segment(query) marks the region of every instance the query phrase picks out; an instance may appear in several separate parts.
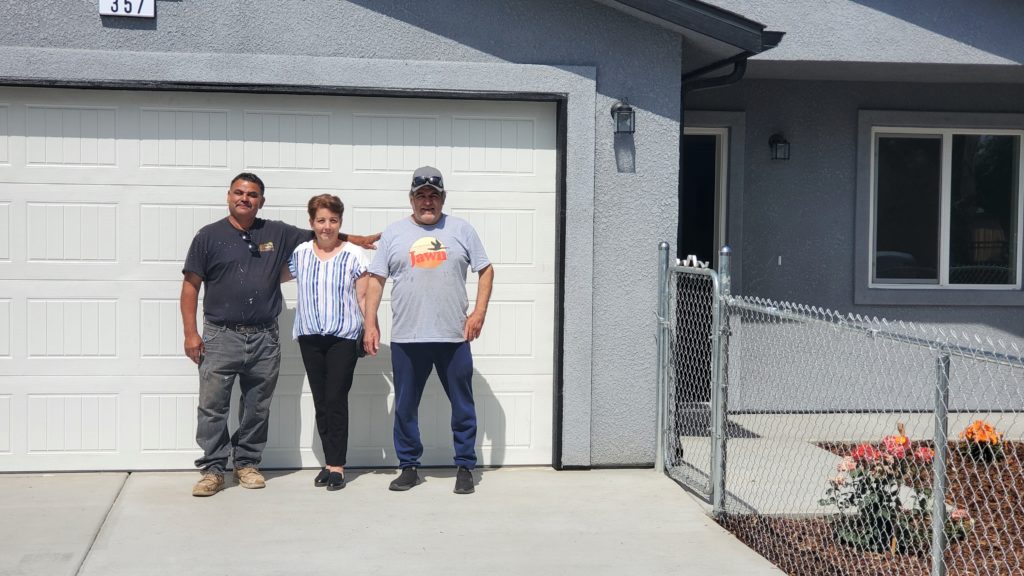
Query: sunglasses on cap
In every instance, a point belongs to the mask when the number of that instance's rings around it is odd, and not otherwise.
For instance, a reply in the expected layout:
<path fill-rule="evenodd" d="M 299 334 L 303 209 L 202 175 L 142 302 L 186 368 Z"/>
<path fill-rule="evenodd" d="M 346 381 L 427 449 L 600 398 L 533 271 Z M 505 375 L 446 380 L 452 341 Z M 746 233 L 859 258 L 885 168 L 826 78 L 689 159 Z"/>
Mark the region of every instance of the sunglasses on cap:
<path fill-rule="evenodd" d="M 252 255 L 257 256 L 259 255 L 259 250 L 257 245 L 252 241 L 251 237 L 247 231 L 241 231 L 240 236 L 242 240 L 246 243 L 249 250 Z"/>
<path fill-rule="evenodd" d="M 426 185 L 434 186 L 439 189 L 444 189 L 443 178 L 440 176 L 432 176 L 428 177 L 416 176 L 412 180 L 412 187 L 417 188 Z"/>

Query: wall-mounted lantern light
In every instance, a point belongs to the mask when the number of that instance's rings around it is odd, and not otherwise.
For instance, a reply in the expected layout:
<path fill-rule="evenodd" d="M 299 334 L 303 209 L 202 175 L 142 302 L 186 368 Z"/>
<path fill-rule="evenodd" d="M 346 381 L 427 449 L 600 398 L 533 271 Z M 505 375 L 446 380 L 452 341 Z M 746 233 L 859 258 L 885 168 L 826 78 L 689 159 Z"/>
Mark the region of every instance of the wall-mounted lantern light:
<path fill-rule="evenodd" d="M 632 134 L 635 130 L 635 114 L 633 108 L 624 100 L 614 104 L 611 109 L 611 114 L 614 120 L 616 134 Z"/>
<path fill-rule="evenodd" d="M 790 144 L 781 133 L 777 133 L 770 136 L 769 143 L 771 154 L 771 159 L 776 160 L 788 160 L 790 157 Z"/>

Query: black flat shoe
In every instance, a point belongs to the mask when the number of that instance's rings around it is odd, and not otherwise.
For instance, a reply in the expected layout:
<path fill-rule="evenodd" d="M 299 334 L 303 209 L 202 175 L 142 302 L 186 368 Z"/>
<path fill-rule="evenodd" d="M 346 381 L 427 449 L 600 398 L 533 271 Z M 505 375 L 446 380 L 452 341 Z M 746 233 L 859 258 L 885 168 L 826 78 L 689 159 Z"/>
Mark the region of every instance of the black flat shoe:
<path fill-rule="evenodd" d="M 330 472 L 326 485 L 326 489 L 329 491 L 339 490 L 345 487 L 346 483 L 345 479 L 342 473 L 336 472 Z"/>
<path fill-rule="evenodd" d="M 314 480 L 314 485 L 317 487 L 323 487 L 327 485 L 329 480 L 330 472 L 326 467 L 323 467 Z"/>

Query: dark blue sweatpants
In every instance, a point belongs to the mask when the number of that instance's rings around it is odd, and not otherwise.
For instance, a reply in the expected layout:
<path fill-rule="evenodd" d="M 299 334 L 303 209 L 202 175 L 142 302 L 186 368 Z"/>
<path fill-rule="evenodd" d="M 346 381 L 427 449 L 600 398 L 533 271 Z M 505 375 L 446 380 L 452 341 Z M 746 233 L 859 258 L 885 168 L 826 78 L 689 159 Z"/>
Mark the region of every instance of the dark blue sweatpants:
<path fill-rule="evenodd" d="M 476 464 L 475 446 L 477 426 L 472 387 L 473 365 L 469 342 L 451 343 L 440 342 L 418 343 L 396 343 L 392 342 L 392 365 L 394 374 L 395 398 L 394 443 L 401 468 L 419 466 L 423 450 L 418 423 L 418 409 L 425 386 L 432 369 L 436 369 L 438 376 L 451 403 L 451 423 L 455 453 L 454 464 L 472 469 Z"/>

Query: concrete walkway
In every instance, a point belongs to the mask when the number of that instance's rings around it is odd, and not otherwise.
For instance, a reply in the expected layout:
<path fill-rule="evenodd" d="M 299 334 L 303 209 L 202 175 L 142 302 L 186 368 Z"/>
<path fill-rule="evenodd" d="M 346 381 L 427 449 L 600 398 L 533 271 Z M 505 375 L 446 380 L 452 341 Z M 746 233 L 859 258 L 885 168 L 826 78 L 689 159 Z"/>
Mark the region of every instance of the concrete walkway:
<path fill-rule="evenodd" d="M 650 470 L 555 471 L 547 468 L 479 469 L 476 494 L 465 496 L 454 495 L 452 469 L 422 469 L 426 483 L 406 493 L 393 493 L 386 490 L 395 470 L 351 470 L 347 488 L 334 493 L 312 487 L 313 470 L 269 472 L 266 490 L 244 490 L 230 481 L 227 490 L 211 498 L 193 498 L 189 492 L 197 473 L 169 472 L 21 475 L 0 475 L 0 575 L 248 575 L 372 574 L 377 575 L 533 575 L 714 574 L 718 576 L 778 576 L 783 574 L 710 520 L 691 496 L 666 477 Z"/>

